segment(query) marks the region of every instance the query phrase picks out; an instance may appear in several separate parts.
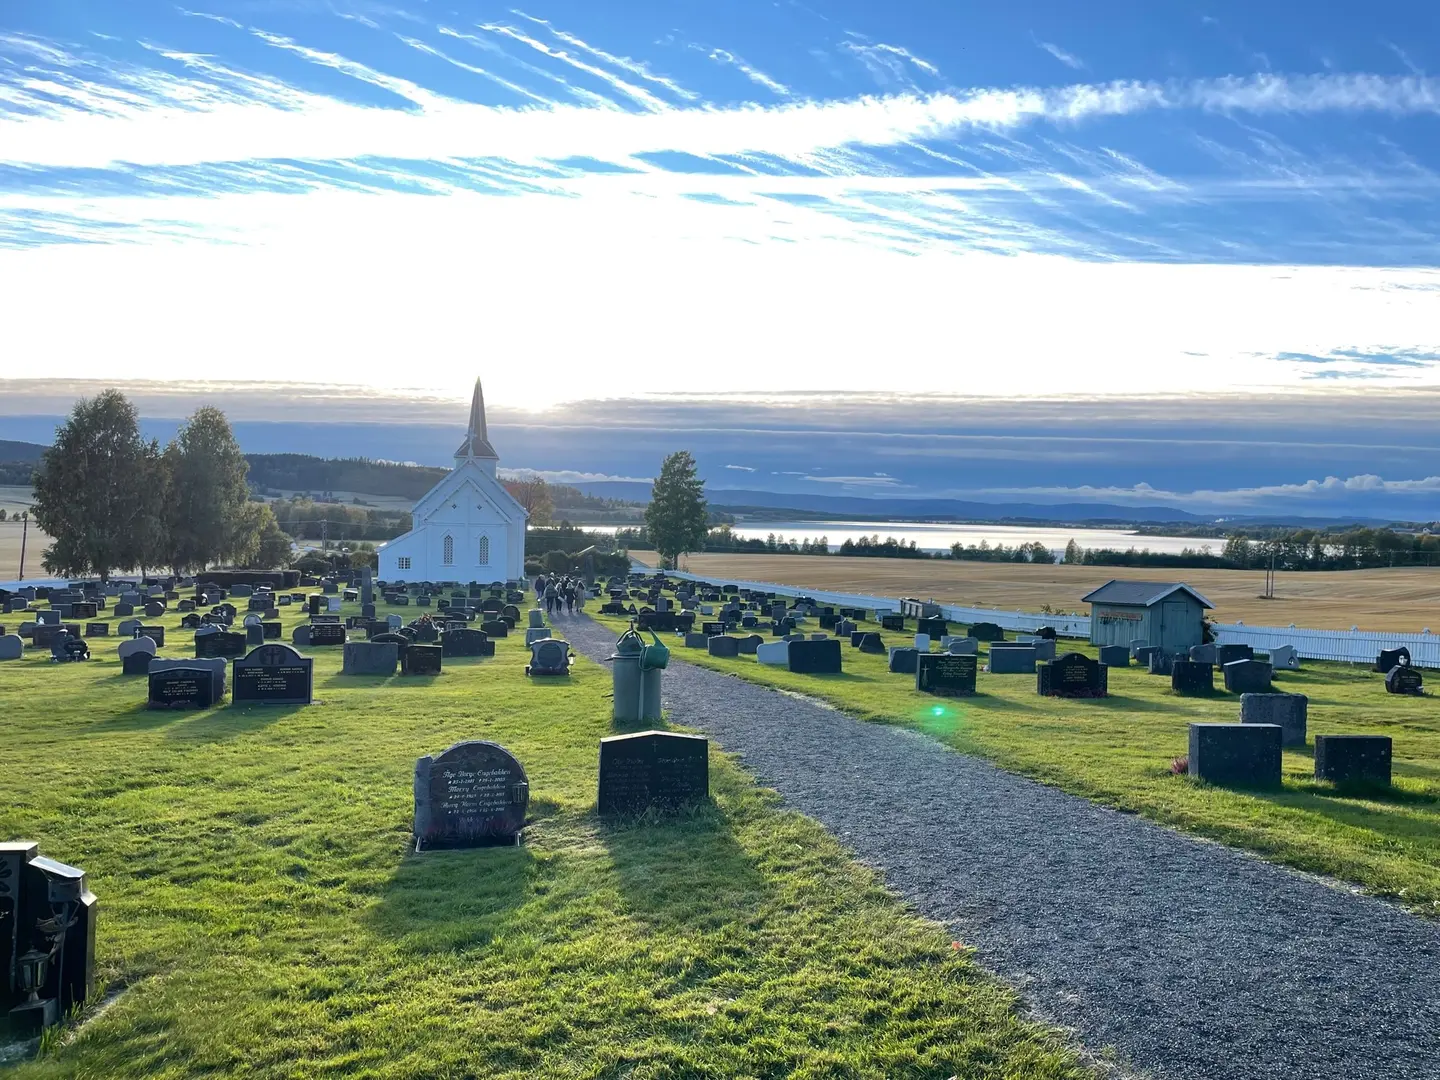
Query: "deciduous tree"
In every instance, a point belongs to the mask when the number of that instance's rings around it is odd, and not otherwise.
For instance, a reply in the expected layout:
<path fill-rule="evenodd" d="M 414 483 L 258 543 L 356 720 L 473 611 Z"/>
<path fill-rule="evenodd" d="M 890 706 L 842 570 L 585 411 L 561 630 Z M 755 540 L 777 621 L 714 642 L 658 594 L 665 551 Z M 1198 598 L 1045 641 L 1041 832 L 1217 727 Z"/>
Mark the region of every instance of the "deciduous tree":
<path fill-rule="evenodd" d="M 66 576 L 93 574 L 107 581 L 112 571 L 158 564 L 155 547 L 159 532 L 157 524 L 162 493 L 158 445 L 140 437 L 137 409 L 118 390 L 107 390 L 94 398 L 77 401 L 67 421 L 57 429 L 54 445 L 46 452 L 34 478 L 35 501 L 33 513 L 36 522 L 54 541 L 41 558 L 50 573 Z"/>
<path fill-rule="evenodd" d="M 205 568 L 212 563 L 227 559 L 243 562 L 258 544 L 260 530 L 254 511 L 248 511 L 247 464 L 223 411 L 208 406 L 198 409 L 182 426 L 164 454 L 168 481 L 165 522 L 166 563 L 178 573 Z"/>

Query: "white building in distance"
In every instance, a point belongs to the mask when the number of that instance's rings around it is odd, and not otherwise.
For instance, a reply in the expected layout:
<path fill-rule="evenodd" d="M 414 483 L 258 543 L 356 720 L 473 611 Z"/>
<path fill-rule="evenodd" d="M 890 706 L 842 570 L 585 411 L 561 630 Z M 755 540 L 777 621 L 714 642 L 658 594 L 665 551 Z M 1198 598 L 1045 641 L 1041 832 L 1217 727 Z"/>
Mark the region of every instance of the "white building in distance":
<path fill-rule="evenodd" d="M 485 582 L 523 579 L 527 513 L 502 485 L 496 474 L 499 458 L 488 440 L 482 386 L 477 377 L 467 435 L 455 455 L 455 468 L 414 505 L 412 529 L 386 544 L 379 552 L 379 578 L 385 581 L 428 581 Z"/>

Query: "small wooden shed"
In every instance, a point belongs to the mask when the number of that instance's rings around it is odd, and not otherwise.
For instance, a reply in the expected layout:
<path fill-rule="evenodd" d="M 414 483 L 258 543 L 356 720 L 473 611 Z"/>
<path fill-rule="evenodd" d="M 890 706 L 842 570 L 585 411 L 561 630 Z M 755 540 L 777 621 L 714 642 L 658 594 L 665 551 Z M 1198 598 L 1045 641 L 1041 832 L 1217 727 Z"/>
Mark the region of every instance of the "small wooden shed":
<path fill-rule="evenodd" d="M 1082 598 L 1091 605 L 1091 643 L 1098 645 L 1130 645 L 1133 640 L 1142 640 L 1169 653 L 1178 653 L 1203 642 L 1204 612 L 1214 607 L 1203 595 L 1185 583 L 1112 580 Z"/>

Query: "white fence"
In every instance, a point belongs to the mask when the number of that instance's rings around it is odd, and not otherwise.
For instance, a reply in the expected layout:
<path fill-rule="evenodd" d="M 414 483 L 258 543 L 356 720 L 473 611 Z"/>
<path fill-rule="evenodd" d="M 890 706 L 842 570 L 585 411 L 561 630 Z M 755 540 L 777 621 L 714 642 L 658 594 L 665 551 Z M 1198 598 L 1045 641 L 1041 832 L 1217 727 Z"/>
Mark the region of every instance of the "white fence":
<path fill-rule="evenodd" d="M 1440 635 L 1425 633 L 1393 633 L 1370 631 L 1335 631 L 1288 627 L 1247 626 L 1239 623 L 1215 625 L 1217 641 L 1223 644 L 1247 644 L 1265 653 L 1280 645 L 1294 645 L 1300 658 L 1372 665 L 1383 649 L 1408 648 L 1414 666 L 1440 669 Z M 1050 625 L 1063 637 L 1089 639 L 1091 621 L 1089 616 L 1030 613 L 941 604 L 944 617 L 964 625 L 987 620 L 1009 630 L 1029 632 Z M 671 576 L 791 596 L 806 595 L 821 603 L 855 607 L 900 609 L 899 598 L 832 592 L 773 583 L 714 577 L 671 571 Z"/>

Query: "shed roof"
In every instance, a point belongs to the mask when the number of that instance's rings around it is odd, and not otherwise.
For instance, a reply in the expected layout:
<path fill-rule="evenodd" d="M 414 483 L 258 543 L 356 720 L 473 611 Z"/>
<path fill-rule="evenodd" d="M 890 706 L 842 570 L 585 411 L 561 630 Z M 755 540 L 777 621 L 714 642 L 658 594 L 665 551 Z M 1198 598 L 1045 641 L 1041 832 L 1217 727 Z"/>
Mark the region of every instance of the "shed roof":
<path fill-rule="evenodd" d="M 1178 591 L 1185 591 L 1193 597 L 1206 609 L 1212 609 L 1214 605 L 1194 588 L 1180 582 L 1156 582 L 1113 579 L 1082 598 L 1082 602 L 1142 606 L 1150 607 Z"/>

